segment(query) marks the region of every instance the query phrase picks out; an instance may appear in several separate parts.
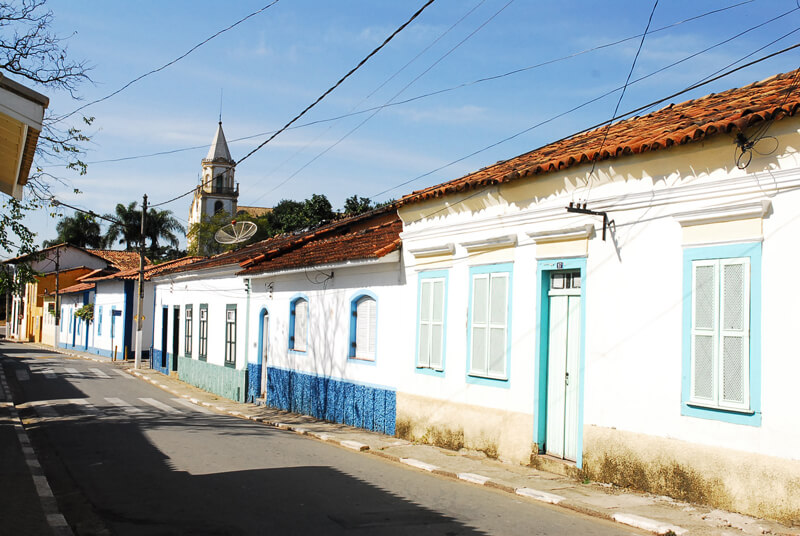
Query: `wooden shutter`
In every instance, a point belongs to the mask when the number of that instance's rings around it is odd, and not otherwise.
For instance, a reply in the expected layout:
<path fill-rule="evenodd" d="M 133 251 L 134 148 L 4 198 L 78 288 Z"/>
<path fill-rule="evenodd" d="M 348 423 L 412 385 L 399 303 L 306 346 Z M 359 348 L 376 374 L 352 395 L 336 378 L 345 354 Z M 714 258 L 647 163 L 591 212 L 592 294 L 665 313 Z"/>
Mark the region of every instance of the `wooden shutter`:
<path fill-rule="evenodd" d="M 420 282 L 419 324 L 418 345 L 418 361 L 417 366 L 427 368 L 431 367 L 431 315 L 433 283 L 433 279 L 425 279 Z"/>
<path fill-rule="evenodd" d="M 488 310 L 489 306 L 489 274 L 475 274 L 473 278 L 472 301 L 471 350 L 471 360 L 470 369 L 474 373 L 484 376 L 487 372 L 487 360 L 488 334 L 489 328 L 488 324 L 489 318 Z"/>
<path fill-rule="evenodd" d="M 375 300 L 369 297 L 363 297 L 356 303 L 356 349 L 355 356 L 364 359 L 374 359 L 376 347 L 376 304 Z"/>
<path fill-rule="evenodd" d="M 444 279 L 437 279 L 432 281 L 430 327 L 430 359 L 429 363 L 431 368 L 438 370 L 443 370 L 444 312 Z"/>
<path fill-rule="evenodd" d="M 716 260 L 694 261 L 693 266 L 692 303 L 692 339 L 691 343 L 692 379 L 692 399 L 711 403 L 715 402 L 716 384 L 716 358 L 718 335 L 718 264 Z"/>
<path fill-rule="evenodd" d="M 741 408 L 749 408 L 749 386 L 748 382 L 749 370 L 749 259 L 727 259 L 720 261 L 721 288 L 719 370 L 720 375 L 719 398 L 720 405 Z"/>
<path fill-rule="evenodd" d="M 491 275 L 490 282 L 489 322 L 488 369 L 488 375 L 495 377 L 505 377 L 506 373 L 507 318 L 508 290 L 508 276 L 505 272 Z"/>

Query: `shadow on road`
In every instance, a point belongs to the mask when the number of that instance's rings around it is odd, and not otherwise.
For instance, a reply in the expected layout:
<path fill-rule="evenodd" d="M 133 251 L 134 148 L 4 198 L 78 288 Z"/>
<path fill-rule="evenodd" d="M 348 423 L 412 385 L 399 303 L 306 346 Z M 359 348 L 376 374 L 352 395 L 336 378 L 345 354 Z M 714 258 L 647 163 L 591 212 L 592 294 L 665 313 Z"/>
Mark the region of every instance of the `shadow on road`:
<path fill-rule="evenodd" d="M 485 534 L 452 518 L 396 495 L 330 466 L 320 465 L 284 466 L 277 460 L 265 464 L 276 466 L 197 475 L 176 469 L 172 461 L 148 439 L 148 435 L 178 428 L 185 448 L 196 444 L 198 459 L 219 458 L 230 457 L 232 468 L 247 462 L 247 452 L 241 444 L 245 435 L 264 446 L 281 444 L 284 450 L 276 453 L 274 459 L 286 459 L 287 433 L 261 427 L 248 422 L 214 416 L 185 418 L 150 415 L 127 419 L 120 413 L 119 418 L 89 419 L 78 421 L 48 421 L 37 426 L 58 453 L 49 459 L 63 463 L 65 470 L 53 474 L 69 474 L 72 481 L 55 483 L 53 491 L 69 493 L 78 486 L 101 519 L 117 534 L 194 534 L 198 535 L 291 534 L 466 534 Z M 215 427 L 213 441 L 207 434 L 209 427 Z M 270 435 L 278 435 L 283 441 L 268 441 Z M 260 451 L 259 455 L 271 460 L 271 454 Z M 306 440 L 291 438 L 289 445 Z"/>

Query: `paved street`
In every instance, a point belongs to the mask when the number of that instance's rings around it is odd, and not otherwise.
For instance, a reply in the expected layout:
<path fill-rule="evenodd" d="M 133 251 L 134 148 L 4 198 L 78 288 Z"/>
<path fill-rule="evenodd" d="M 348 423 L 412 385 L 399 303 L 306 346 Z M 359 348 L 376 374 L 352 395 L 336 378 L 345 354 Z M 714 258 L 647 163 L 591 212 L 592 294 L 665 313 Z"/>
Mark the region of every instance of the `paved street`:
<path fill-rule="evenodd" d="M 5 372 L 27 430 L 64 515 L 77 533 L 148 534 L 283 534 L 293 533 L 438 534 L 638 534 L 635 530 L 482 488 L 423 473 L 374 457 L 368 457 L 339 447 L 214 412 L 172 395 L 133 377 L 111 364 L 86 361 L 48 352 L 33 347 L 3 342 L 0 346 Z"/>

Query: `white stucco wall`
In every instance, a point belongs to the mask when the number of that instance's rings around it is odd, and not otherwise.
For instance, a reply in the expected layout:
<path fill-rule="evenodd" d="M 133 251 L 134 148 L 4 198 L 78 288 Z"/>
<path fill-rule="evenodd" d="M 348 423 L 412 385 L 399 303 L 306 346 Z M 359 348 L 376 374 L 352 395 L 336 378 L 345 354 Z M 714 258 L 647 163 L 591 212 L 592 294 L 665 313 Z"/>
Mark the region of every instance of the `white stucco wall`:
<path fill-rule="evenodd" d="M 266 365 L 383 388 L 393 388 L 397 385 L 394 379 L 402 367 L 403 335 L 396 329 L 400 314 L 396 307 L 402 300 L 402 274 L 399 261 L 366 266 L 325 268 L 319 270 L 309 269 L 307 273 L 269 274 L 252 278 L 249 357 L 250 363 L 258 360 L 260 313 L 265 308 L 269 314 L 269 345 Z M 349 358 L 350 345 L 351 301 L 366 293 L 376 300 L 376 354 L 374 361 Z M 289 350 L 289 330 L 291 302 L 301 295 L 309 302 L 308 346 L 305 352 Z M 333 278 L 326 277 L 332 272 Z"/>
<path fill-rule="evenodd" d="M 471 405 L 519 413 L 535 422 L 535 380 L 534 359 L 538 338 L 536 260 L 553 251 L 529 238 L 528 234 L 593 224 L 597 232 L 588 242 L 586 290 L 585 371 L 583 411 L 584 426 L 599 426 L 795 460 L 800 459 L 800 435 L 792 409 L 792 379 L 800 376 L 800 360 L 791 358 L 792 308 L 799 292 L 778 275 L 800 260 L 800 252 L 794 245 L 800 226 L 796 218 L 800 172 L 798 121 L 788 120 L 774 124 L 770 132 L 781 140 L 776 154 L 755 157 L 747 170 L 736 169 L 731 141 L 724 136 L 702 143 L 618 159 L 598 166 L 591 191 L 585 187 L 589 165 L 490 188 L 476 197 L 472 191 L 401 208 L 407 287 L 397 311 L 402 323 L 404 364 L 397 377 L 400 391 L 457 405 Z M 683 264 L 684 234 L 674 214 L 709 207 L 766 200 L 772 201 L 772 209 L 763 220 L 762 281 L 761 407 L 763 419 L 759 427 L 681 415 Z M 510 380 L 506 388 L 466 383 L 466 325 L 469 267 L 483 262 L 479 256 L 470 257 L 461 243 L 506 235 L 516 236 L 517 245 L 485 255 L 486 262 L 501 260 L 513 262 Z M 437 257 L 424 268 L 449 270 L 445 375 L 439 378 L 414 372 L 417 273 L 425 262 L 408 252 L 453 243 L 454 255 Z M 566 204 L 588 198 L 590 209 L 607 211 L 616 224 L 614 236 L 603 243 L 601 218 L 566 213 Z M 719 235 L 718 243 L 751 239 Z M 571 249 L 564 247 L 565 256 L 572 256 Z"/>
<path fill-rule="evenodd" d="M 167 341 L 167 350 L 171 355 L 174 329 L 174 307 L 180 307 L 179 346 L 179 355 L 185 356 L 185 306 L 191 303 L 193 311 L 193 339 L 192 358 L 197 360 L 199 347 L 199 310 L 201 304 L 208 304 L 208 344 L 207 363 L 224 366 L 225 362 L 225 317 L 227 305 L 237 305 L 237 326 L 236 369 L 246 368 L 245 351 L 245 325 L 247 296 L 243 280 L 233 274 L 239 269 L 237 264 L 234 269 L 211 270 L 166 276 L 154 279 L 154 290 L 155 308 L 153 313 L 154 327 L 153 348 L 162 349 L 162 330 L 163 308 L 168 306 Z"/>

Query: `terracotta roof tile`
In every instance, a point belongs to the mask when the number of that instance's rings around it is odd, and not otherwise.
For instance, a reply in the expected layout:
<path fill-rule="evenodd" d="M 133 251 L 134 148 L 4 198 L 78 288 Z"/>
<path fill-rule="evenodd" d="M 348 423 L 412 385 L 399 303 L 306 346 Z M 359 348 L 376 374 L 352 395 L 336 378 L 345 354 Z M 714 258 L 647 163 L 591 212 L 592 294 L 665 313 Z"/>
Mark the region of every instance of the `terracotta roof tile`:
<path fill-rule="evenodd" d="M 162 275 L 168 273 L 174 273 L 236 265 L 247 267 L 297 248 L 310 241 L 332 236 L 342 235 L 389 222 L 399 221 L 395 205 L 391 204 L 363 214 L 334 221 L 310 230 L 273 237 L 244 247 L 235 251 L 223 253 L 185 266 L 181 266 L 164 271 Z"/>
<path fill-rule="evenodd" d="M 95 288 L 95 283 L 78 283 L 59 290 L 58 294 L 68 294 L 73 293 L 82 292 L 86 290 L 90 290 Z"/>
<path fill-rule="evenodd" d="M 104 259 L 119 270 L 125 270 L 134 268 L 138 269 L 139 263 L 139 253 L 130 251 L 107 250 L 99 249 L 88 249 L 87 251 Z M 151 264 L 150 260 L 145 257 L 145 264 L 147 265 Z"/>
<path fill-rule="evenodd" d="M 402 222 L 396 215 L 392 220 L 370 227 L 343 234 L 332 235 L 306 241 L 284 250 L 266 254 L 261 258 L 242 263 L 243 270 L 238 274 L 246 275 L 345 262 L 380 258 L 398 249 L 401 241 L 399 235 L 402 230 Z"/>
<path fill-rule="evenodd" d="M 155 265 L 151 264 L 145 267 L 144 274 L 144 279 L 149 280 L 154 276 L 159 275 L 164 272 L 180 267 L 185 266 L 206 258 L 202 257 L 192 257 L 188 256 L 182 258 L 162 263 Z M 118 279 L 121 280 L 133 280 L 138 279 L 139 269 L 137 264 L 136 268 L 125 270 L 100 277 L 85 277 L 84 280 L 93 282 Z"/>
<path fill-rule="evenodd" d="M 748 128 L 768 120 L 778 120 L 795 115 L 800 107 L 800 90 L 794 87 L 795 77 L 800 74 L 797 70 L 742 87 L 667 106 L 641 117 L 634 117 L 611 124 L 604 144 L 605 126 L 558 141 L 451 181 L 411 193 L 400 200 L 399 205 L 416 202 L 565 169 L 578 165 L 590 163 L 597 154 L 600 161 L 702 141 L 720 133 L 745 133 Z"/>

